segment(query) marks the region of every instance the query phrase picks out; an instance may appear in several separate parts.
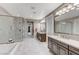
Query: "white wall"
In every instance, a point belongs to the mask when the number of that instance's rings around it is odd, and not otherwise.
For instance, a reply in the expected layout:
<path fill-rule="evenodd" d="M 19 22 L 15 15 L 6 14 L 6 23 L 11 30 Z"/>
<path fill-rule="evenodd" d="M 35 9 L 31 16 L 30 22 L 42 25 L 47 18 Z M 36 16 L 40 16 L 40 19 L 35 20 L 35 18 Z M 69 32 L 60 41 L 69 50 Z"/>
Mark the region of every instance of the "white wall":
<path fill-rule="evenodd" d="M 45 18 L 46 22 L 46 33 L 49 34 L 53 34 L 54 32 L 54 17 L 52 13 L 51 15 Z"/>
<path fill-rule="evenodd" d="M 40 32 L 40 22 L 34 22 L 34 36 L 36 36 L 36 33 L 39 32 Z M 37 28 L 37 32 L 35 31 Z"/>
<path fill-rule="evenodd" d="M 27 24 L 28 26 L 27 21 L 26 19 L 23 19 L 23 38 L 26 38 L 27 36 L 27 30 L 28 32 L 27 28 L 28 30 Z"/>
<path fill-rule="evenodd" d="M 14 33 L 13 31 L 14 34 L 14 38 L 15 36 L 14 40 L 17 41 L 21 41 L 23 38 L 23 19 L 21 18 L 14 18 L 13 22 L 13 26 L 11 27 L 14 27 Z"/>
<path fill-rule="evenodd" d="M 42 32 L 46 32 L 46 29 L 45 22 L 41 23 L 40 24 L 40 31 Z"/>
<path fill-rule="evenodd" d="M 0 15 L 9 15 L 9 14 L 5 9 L 0 6 Z"/>
<path fill-rule="evenodd" d="M 4 43 L 8 42 L 8 41 L 11 37 L 12 36 L 11 31 L 11 29 L 13 18 L 9 17 L 0 16 L 0 43 Z"/>
<path fill-rule="evenodd" d="M 73 34 L 79 34 L 79 17 L 78 19 L 74 19 L 73 30 Z"/>

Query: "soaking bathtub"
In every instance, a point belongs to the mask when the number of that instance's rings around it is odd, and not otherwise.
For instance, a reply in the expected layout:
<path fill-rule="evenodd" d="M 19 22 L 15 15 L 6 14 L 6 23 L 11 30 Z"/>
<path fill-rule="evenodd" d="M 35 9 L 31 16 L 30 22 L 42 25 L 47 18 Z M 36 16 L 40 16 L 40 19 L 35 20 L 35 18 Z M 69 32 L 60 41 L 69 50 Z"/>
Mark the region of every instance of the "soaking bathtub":
<path fill-rule="evenodd" d="M 13 54 L 14 50 L 15 50 L 19 43 L 17 41 L 16 43 L 4 44 L 0 44 L 0 55 L 8 55 Z"/>

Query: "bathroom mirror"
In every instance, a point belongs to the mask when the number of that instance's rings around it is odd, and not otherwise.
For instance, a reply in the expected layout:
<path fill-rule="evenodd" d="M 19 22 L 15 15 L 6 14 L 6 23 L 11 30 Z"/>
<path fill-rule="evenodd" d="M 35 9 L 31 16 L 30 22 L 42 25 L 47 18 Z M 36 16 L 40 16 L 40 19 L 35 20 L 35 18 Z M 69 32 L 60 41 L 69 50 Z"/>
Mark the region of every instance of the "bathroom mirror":
<path fill-rule="evenodd" d="M 74 3 L 70 4 L 64 4 L 64 7 L 61 8 L 60 6 L 60 9 L 57 10 L 55 14 L 55 21 L 54 19 L 55 23 L 54 29 L 55 33 L 59 33 L 70 34 L 78 34 L 79 36 L 79 4 L 75 4 Z"/>
<path fill-rule="evenodd" d="M 69 18 L 66 19 L 65 17 L 65 13 L 64 15 L 60 16 L 57 18 L 55 18 L 55 33 L 59 33 L 70 34 L 78 34 L 79 36 L 79 15 L 75 17 Z M 67 17 L 69 17 L 68 14 Z M 72 12 L 71 15 L 73 14 Z M 62 20 L 61 18 L 62 16 Z M 76 14 L 77 14 L 77 13 L 76 12 Z"/>
<path fill-rule="evenodd" d="M 40 28 L 41 32 L 46 32 L 46 25 L 44 24 L 46 24 L 45 20 L 42 20 L 40 23 Z"/>

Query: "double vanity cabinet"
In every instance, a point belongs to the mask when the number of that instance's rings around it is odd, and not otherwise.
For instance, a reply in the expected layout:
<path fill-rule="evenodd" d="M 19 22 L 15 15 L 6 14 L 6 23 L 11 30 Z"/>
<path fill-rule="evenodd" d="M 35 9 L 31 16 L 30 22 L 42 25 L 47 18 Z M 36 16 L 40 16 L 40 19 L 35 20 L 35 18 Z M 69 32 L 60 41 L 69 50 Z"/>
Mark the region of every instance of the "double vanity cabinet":
<path fill-rule="evenodd" d="M 44 32 L 37 32 L 37 39 L 41 42 L 46 42 L 46 33 Z"/>
<path fill-rule="evenodd" d="M 65 42 L 61 40 L 57 40 L 57 39 L 52 37 L 48 37 L 48 47 L 51 52 L 56 55 L 79 55 L 79 49 L 71 45 L 70 45 L 67 43 L 66 42 L 64 43 Z M 67 40 L 66 39 L 66 41 L 67 41 Z"/>

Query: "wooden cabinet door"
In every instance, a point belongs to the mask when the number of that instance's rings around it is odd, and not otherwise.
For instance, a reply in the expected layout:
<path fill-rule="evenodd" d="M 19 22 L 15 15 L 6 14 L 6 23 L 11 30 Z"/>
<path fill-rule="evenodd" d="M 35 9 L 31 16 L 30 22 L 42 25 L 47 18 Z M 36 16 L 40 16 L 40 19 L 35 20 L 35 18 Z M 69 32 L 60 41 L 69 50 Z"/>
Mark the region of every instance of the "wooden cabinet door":
<path fill-rule="evenodd" d="M 58 55 L 59 54 L 58 51 L 58 47 L 56 43 L 54 42 L 52 45 L 52 49 L 55 54 Z"/>
<path fill-rule="evenodd" d="M 57 45 L 54 41 L 53 39 L 49 38 L 48 39 L 48 47 L 52 53 L 53 51 L 54 54 L 58 54 L 58 49 Z"/>
<path fill-rule="evenodd" d="M 68 49 L 65 48 L 61 46 L 59 46 L 59 54 L 62 55 L 68 55 Z"/>
<path fill-rule="evenodd" d="M 52 43 L 51 39 L 48 39 L 48 48 L 51 49 L 52 47 Z"/>

